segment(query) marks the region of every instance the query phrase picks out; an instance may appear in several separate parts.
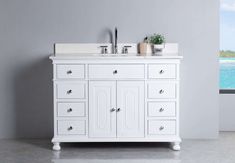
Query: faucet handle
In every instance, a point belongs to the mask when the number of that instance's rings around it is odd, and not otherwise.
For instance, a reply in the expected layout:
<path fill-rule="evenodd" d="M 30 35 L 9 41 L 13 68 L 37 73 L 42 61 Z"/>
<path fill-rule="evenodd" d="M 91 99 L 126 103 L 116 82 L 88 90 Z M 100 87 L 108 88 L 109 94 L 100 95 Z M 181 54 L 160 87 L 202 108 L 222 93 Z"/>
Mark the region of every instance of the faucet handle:
<path fill-rule="evenodd" d="M 107 47 L 109 46 L 100 46 L 101 50 L 101 54 L 107 54 L 108 52 Z"/>
<path fill-rule="evenodd" d="M 131 48 L 133 46 L 124 46 L 123 49 L 123 54 L 128 54 L 128 48 Z"/>

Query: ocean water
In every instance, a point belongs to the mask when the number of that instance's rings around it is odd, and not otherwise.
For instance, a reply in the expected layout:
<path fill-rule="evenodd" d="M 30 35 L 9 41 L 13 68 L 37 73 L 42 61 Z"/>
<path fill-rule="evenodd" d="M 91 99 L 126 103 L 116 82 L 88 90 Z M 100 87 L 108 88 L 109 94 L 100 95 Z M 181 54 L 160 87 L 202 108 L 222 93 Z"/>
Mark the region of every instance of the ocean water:
<path fill-rule="evenodd" d="M 235 58 L 220 58 L 220 89 L 235 89 Z"/>

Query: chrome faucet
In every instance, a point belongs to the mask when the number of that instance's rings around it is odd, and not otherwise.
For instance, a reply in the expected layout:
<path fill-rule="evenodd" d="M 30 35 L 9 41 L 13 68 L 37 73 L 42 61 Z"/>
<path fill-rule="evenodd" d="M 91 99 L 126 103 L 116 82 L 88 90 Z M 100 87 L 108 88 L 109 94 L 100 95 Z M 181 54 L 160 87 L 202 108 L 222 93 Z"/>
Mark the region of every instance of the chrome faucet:
<path fill-rule="evenodd" d="M 118 31 L 116 26 L 115 28 L 115 40 L 113 46 L 112 44 L 113 48 L 113 53 L 116 54 L 118 53 L 117 41 L 118 37 Z"/>

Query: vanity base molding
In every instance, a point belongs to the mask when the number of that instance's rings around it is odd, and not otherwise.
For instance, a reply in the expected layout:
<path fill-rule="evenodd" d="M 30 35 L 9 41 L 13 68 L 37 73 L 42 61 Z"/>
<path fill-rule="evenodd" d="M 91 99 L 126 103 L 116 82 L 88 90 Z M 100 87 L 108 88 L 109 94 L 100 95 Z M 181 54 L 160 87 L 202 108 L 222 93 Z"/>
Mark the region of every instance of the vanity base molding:
<path fill-rule="evenodd" d="M 73 142 L 165 142 L 169 142 L 172 149 L 176 151 L 180 150 L 180 146 L 181 140 L 179 134 L 179 78 L 180 56 L 164 57 L 119 57 L 105 58 L 107 57 L 94 58 L 68 57 L 70 56 L 58 57 L 52 56 L 53 66 L 54 109 L 54 136 L 52 140 L 53 146 L 53 150 L 61 150 L 60 143 Z"/>
<path fill-rule="evenodd" d="M 171 136 L 173 137 L 163 138 L 150 139 L 146 138 L 141 138 L 135 139 L 137 138 L 121 139 L 114 138 L 112 139 L 106 139 L 108 138 L 102 139 L 94 139 L 88 138 L 82 139 L 84 138 L 79 139 L 75 137 L 66 138 L 62 137 L 53 138 L 52 141 L 53 145 L 54 143 L 53 150 L 61 150 L 60 145 L 60 143 L 67 143 L 71 142 L 80 143 L 88 142 L 92 143 L 107 142 L 107 143 L 118 142 L 122 143 L 125 142 L 138 142 L 142 143 L 147 142 L 166 142 L 170 143 L 170 147 L 173 148 L 171 149 L 176 151 L 180 150 L 180 148 L 181 138 L 179 137 Z"/>

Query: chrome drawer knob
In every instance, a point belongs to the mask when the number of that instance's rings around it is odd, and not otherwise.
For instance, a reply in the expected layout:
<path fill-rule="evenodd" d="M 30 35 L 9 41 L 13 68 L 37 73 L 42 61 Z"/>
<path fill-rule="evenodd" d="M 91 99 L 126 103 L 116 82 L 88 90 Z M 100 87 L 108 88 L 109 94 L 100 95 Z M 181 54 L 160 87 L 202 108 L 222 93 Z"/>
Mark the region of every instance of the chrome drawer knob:
<path fill-rule="evenodd" d="M 112 107 L 111 112 L 113 112 L 117 109 L 113 108 Z"/>
<path fill-rule="evenodd" d="M 70 70 L 66 72 L 68 73 L 66 74 L 72 74 L 72 71 Z"/>
<path fill-rule="evenodd" d="M 158 129 L 161 131 L 164 130 L 164 126 L 162 126 Z"/>
<path fill-rule="evenodd" d="M 71 125 L 68 129 L 69 131 L 73 130 L 73 127 Z"/>
<path fill-rule="evenodd" d="M 117 74 L 118 72 L 119 71 L 115 70 L 114 69 L 113 74 Z"/>
<path fill-rule="evenodd" d="M 72 108 L 70 108 L 66 111 L 68 112 L 72 112 Z"/>
<path fill-rule="evenodd" d="M 67 94 L 71 94 L 72 92 L 72 90 L 68 90 L 67 93 Z"/>
<path fill-rule="evenodd" d="M 161 89 L 159 92 L 161 94 L 165 93 L 163 92 L 165 91 Z"/>
<path fill-rule="evenodd" d="M 164 110 L 164 108 L 160 108 L 159 111 L 159 112 L 163 112 Z"/>
<path fill-rule="evenodd" d="M 160 70 L 159 73 L 162 74 L 164 73 L 164 70 Z"/>
<path fill-rule="evenodd" d="M 117 112 L 120 112 L 121 109 L 119 108 L 118 107 Z"/>

